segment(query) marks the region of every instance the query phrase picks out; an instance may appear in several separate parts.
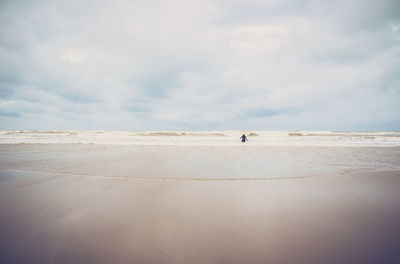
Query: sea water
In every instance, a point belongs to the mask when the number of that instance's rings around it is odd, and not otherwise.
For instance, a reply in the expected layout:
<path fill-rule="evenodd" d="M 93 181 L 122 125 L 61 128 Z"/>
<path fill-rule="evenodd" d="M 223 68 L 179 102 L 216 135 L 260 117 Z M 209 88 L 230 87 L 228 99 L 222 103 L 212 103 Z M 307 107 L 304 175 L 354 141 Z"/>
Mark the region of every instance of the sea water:
<path fill-rule="evenodd" d="M 218 145 L 243 146 L 239 139 L 242 134 L 246 134 L 249 140 L 245 145 L 256 146 L 400 146 L 400 132 L 362 132 L 340 131 L 338 132 L 328 131 L 248 131 L 244 132 L 240 131 L 0 131 L 0 144 L 42 143 L 49 144 L 72 144 L 70 143 L 93 144 L 130 145 L 205 145 L 203 146 Z"/>
<path fill-rule="evenodd" d="M 55 173 L 73 176 L 102 177 L 119 177 L 137 179 L 202 180 L 252 180 L 285 179 L 296 177 L 316 177 L 326 175 L 381 171 L 400 171 L 400 132 L 317 132 L 303 131 L 299 132 L 281 131 L 250 131 L 244 132 L 248 137 L 249 141 L 245 143 L 240 142 L 241 131 L 203 131 L 199 132 L 187 131 L 1 131 L 0 136 L 0 171 L 15 171 L 37 173 Z"/>

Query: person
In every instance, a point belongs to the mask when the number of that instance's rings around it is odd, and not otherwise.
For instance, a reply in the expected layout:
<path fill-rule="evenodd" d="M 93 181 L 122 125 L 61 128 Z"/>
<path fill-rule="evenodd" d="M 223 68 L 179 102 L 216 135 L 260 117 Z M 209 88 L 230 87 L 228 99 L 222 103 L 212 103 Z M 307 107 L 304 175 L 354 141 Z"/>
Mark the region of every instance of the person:
<path fill-rule="evenodd" d="M 244 133 L 241 137 L 241 142 L 245 142 L 249 140 L 247 138 Z"/>

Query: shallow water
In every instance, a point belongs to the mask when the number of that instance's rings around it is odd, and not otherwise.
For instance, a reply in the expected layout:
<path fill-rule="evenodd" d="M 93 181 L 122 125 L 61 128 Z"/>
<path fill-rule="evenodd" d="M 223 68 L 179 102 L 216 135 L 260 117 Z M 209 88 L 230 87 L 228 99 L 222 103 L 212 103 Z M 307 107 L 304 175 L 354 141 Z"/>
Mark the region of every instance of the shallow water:
<path fill-rule="evenodd" d="M 37 172 L 48 172 L 75 175 L 142 178 L 187 179 L 257 179 L 299 177 L 329 175 L 353 172 L 382 171 L 391 171 L 400 170 L 400 147 L 329 147 L 315 146 L 311 147 L 265 146 L 244 145 L 234 146 L 161 146 L 82 144 L 2 144 L 0 148 L 0 170 L 13 170 Z"/>

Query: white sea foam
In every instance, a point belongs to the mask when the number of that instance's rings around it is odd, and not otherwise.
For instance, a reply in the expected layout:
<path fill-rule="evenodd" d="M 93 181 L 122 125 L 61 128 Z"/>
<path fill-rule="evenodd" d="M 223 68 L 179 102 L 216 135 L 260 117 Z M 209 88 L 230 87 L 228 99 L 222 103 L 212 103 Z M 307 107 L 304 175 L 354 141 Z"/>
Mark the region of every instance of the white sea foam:
<path fill-rule="evenodd" d="M 377 132 L 327 131 L 250 131 L 244 132 L 249 137 L 249 141 L 243 144 L 239 139 L 243 132 L 240 131 L 0 131 L 0 144 L 101 144 L 124 145 L 194 145 L 207 146 L 211 145 L 266 146 L 400 146 L 400 132 Z"/>

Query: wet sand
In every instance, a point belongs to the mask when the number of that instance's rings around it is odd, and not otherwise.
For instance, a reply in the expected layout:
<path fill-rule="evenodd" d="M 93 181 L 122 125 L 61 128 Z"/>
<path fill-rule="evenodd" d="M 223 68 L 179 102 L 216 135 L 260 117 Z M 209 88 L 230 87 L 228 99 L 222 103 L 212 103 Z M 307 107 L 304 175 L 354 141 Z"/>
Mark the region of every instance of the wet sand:
<path fill-rule="evenodd" d="M 156 162 L 147 172 L 145 167 L 129 167 L 127 160 L 133 148 L 121 155 L 115 155 L 116 148 L 111 147 L 94 147 L 86 146 L 75 152 L 69 147 L 59 146 L 16 145 L 12 146 L 1 146 L 0 173 L 0 263 L 312 263 L 400 263 L 400 174 L 399 170 L 385 171 L 356 171 L 354 167 L 338 173 L 334 169 L 304 177 L 309 171 L 303 173 L 293 172 L 294 178 L 288 178 L 286 174 L 258 180 L 245 180 L 242 174 L 230 177 L 219 167 L 208 167 L 214 176 L 204 180 L 194 180 L 189 177 L 201 177 L 198 171 L 187 177 L 182 176 L 190 167 L 180 170 L 173 164 L 160 168 Z M 399 149 L 380 150 L 379 160 L 391 159 L 393 154 L 398 155 Z M 107 148 L 112 157 L 105 155 Z M 128 177 L 133 174 L 145 177 Z M 224 181 L 214 177 L 219 174 Z M 180 177 L 172 177 L 174 171 Z M 164 169 L 164 174 L 156 173 Z M 96 166 L 96 159 L 101 162 Z M 127 177 L 112 177 L 116 175 Z"/>

